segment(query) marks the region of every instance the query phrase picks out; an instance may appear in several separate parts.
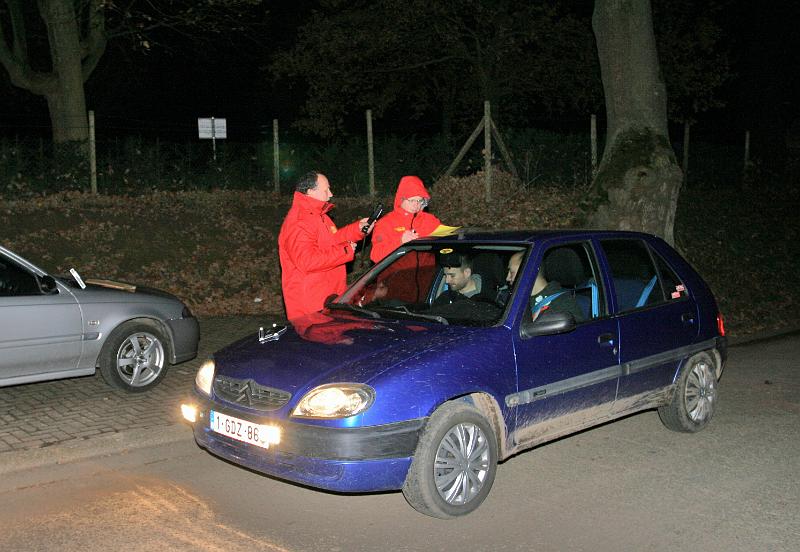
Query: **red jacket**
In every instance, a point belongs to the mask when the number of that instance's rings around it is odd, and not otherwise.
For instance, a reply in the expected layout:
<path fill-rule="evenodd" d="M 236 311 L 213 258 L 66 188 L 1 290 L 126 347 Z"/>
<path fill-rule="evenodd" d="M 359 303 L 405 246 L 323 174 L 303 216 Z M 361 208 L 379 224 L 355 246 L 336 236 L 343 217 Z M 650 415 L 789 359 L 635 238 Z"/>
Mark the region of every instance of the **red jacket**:
<path fill-rule="evenodd" d="M 291 320 L 300 316 L 321 310 L 327 297 L 333 293 L 340 294 L 346 289 L 346 263 L 354 259 L 354 251 L 348 242 L 357 242 L 363 237 L 358 220 L 338 230 L 327 214 L 334 205 L 295 191 L 292 205 L 282 225 L 278 239 L 280 261 L 282 272 L 282 289 L 287 318 Z"/>
<path fill-rule="evenodd" d="M 414 229 L 420 237 L 425 237 L 434 231 L 441 223 L 437 217 L 429 213 L 421 211 L 413 215 L 402 208 L 401 204 L 404 198 L 419 196 L 430 200 L 430 196 L 421 179 L 415 176 L 403 176 L 400 181 L 395 197 L 393 210 L 377 221 L 372 233 L 372 245 L 370 258 L 377 263 L 402 244 L 401 238 L 404 231 Z"/>

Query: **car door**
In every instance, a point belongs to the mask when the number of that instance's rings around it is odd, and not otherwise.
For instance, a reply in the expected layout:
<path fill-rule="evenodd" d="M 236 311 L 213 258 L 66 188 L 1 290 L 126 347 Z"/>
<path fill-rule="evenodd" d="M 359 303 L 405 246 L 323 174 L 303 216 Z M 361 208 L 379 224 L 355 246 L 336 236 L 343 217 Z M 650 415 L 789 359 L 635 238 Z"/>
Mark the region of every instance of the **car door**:
<path fill-rule="evenodd" d="M 544 259 L 558 248 L 569 248 L 580 261 L 581 271 L 568 282 L 560 282 L 567 293 L 578 294 L 588 286 L 595 299 L 581 306 L 582 316 L 574 330 L 556 335 L 525 337 L 515 331 L 514 345 L 518 369 L 518 392 L 505 401 L 510 406 L 516 406 L 517 414 L 516 419 L 515 444 L 525 446 L 602 421 L 610 412 L 615 396 L 620 369 L 618 355 L 618 329 L 616 320 L 608 316 L 605 289 L 591 244 L 587 242 L 553 246 L 542 253 Z M 518 289 L 517 297 L 523 298 L 531 295 L 532 286 L 540 267 L 532 265 L 523 277 L 527 280 L 524 289 Z M 523 319 L 534 309 L 529 303 L 522 314 Z"/>
<path fill-rule="evenodd" d="M 54 292 L 45 294 L 41 290 L 34 272 L 7 256 L 0 253 L 0 380 L 4 384 L 22 383 L 66 375 L 77 368 L 82 350 L 82 321 L 81 312 L 74 296 L 60 284 Z"/>
<path fill-rule="evenodd" d="M 622 369 L 617 399 L 613 411 L 636 410 L 661 404 L 665 393 L 673 381 L 682 359 L 689 356 L 687 352 L 698 336 L 697 307 L 684 285 L 665 261 L 641 239 L 611 239 L 599 241 L 607 261 L 613 289 L 613 305 L 620 327 L 620 362 Z"/>

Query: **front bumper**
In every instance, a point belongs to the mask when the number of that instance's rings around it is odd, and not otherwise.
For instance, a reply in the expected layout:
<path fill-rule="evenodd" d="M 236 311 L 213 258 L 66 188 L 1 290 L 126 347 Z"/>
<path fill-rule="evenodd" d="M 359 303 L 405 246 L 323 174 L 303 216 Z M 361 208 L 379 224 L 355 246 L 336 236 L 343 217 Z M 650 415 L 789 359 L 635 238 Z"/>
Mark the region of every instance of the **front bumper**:
<path fill-rule="evenodd" d="M 369 492 L 401 489 L 427 418 L 422 418 L 390 424 L 357 428 L 332 428 L 272 419 L 225 408 L 219 404 L 195 397 L 194 403 L 198 408 L 198 418 L 194 426 L 194 435 L 198 445 L 225 459 L 262 473 L 310 486 L 338 492 Z M 213 431 L 208 427 L 209 409 L 255 423 L 277 425 L 281 427 L 281 442 L 267 449 L 241 442 Z"/>
<path fill-rule="evenodd" d="M 198 350 L 200 333 L 198 320 L 194 317 L 167 320 L 166 323 L 172 338 L 172 354 L 171 364 L 175 364 L 190 360 L 196 357 Z"/>

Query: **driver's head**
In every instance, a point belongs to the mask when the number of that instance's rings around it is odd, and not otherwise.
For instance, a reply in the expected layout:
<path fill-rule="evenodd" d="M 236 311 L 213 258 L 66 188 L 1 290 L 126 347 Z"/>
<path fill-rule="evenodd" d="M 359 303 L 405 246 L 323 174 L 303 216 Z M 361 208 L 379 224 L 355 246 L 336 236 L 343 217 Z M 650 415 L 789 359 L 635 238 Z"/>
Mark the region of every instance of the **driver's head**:
<path fill-rule="evenodd" d="M 443 271 L 446 283 L 450 289 L 459 292 L 465 288 L 470 281 L 472 274 L 472 269 L 471 260 L 465 256 L 457 256 L 460 262 L 460 266 L 451 266 L 445 265 Z"/>

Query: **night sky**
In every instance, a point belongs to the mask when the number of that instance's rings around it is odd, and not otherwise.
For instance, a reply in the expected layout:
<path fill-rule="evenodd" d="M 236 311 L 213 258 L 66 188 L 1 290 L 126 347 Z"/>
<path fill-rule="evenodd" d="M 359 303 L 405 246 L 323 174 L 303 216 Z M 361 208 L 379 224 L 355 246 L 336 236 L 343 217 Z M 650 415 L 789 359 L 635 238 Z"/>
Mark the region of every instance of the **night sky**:
<path fill-rule="evenodd" d="M 156 37 L 167 47 L 156 47 L 146 54 L 132 52 L 123 43 L 112 43 L 86 87 L 88 108 L 95 110 L 99 125 L 103 124 L 108 134 L 154 134 L 177 141 L 195 138 L 197 117 L 214 116 L 227 118 L 229 139 L 253 140 L 264 130 L 268 132 L 273 118 L 291 122 L 303 97 L 302 90 L 289 90 L 284 83 L 275 81 L 265 69 L 273 51 L 292 44 L 298 24 L 302 24 L 316 4 L 312 0 L 270 2 L 252 11 L 252 21 L 258 30 L 256 37 L 232 32 L 199 46 L 188 40 L 165 34 Z M 786 127 L 800 115 L 799 41 L 796 27 L 800 18 L 800 8 L 796 2 L 769 2 L 765 4 L 727 0 L 720 21 L 731 49 L 734 78 L 719 94 L 727 106 L 702 115 L 696 131 L 707 140 L 735 140 L 743 128 L 749 128 L 775 143 L 782 140 Z M 49 118 L 44 100 L 12 86 L 4 72 L 0 77 L 0 134 L 7 136 L 22 135 L 49 135 Z M 565 118 L 582 117 L 586 114 L 566 114 Z"/>

